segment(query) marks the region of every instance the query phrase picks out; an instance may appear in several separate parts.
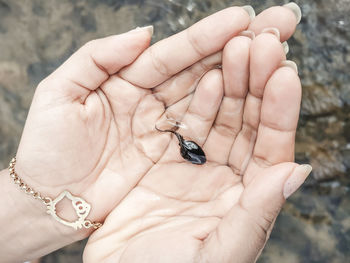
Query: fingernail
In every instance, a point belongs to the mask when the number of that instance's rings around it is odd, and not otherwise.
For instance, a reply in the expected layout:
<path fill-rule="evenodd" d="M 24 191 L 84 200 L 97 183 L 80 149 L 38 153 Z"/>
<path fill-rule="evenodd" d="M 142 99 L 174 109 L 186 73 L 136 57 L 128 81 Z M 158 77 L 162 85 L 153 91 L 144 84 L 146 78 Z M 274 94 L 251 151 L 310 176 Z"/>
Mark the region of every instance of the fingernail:
<path fill-rule="evenodd" d="M 287 41 L 283 42 L 282 44 L 285 54 L 288 54 L 289 50 L 289 46 L 287 42 Z"/>
<path fill-rule="evenodd" d="M 242 6 L 242 7 L 248 14 L 251 20 L 253 20 L 255 17 L 256 16 L 255 11 L 253 7 L 249 5 L 245 5 L 247 6 Z"/>
<path fill-rule="evenodd" d="M 296 167 L 293 172 L 286 181 L 284 185 L 283 194 L 285 199 L 289 198 L 304 182 L 312 170 L 312 166 L 307 164 L 303 164 Z"/>
<path fill-rule="evenodd" d="M 281 63 L 281 67 L 287 67 L 292 68 L 298 75 L 298 69 L 297 65 L 294 61 L 288 60 L 283 61 Z"/>
<path fill-rule="evenodd" d="M 146 30 L 144 31 L 148 31 L 151 36 L 153 35 L 154 29 L 153 25 L 148 25 L 150 26 L 138 27 L 131 31 L 137 32 L 142 31 Z"/>
<path fill-rule="evenodd" d="M 294 2 L 290 2 L 290 3 L 284 5 L 284 7 L 286 7 L 290 9 L 295 15 L 296 17 L 297 24 L 299 24 L 301 20 L 302 14 L 300 7 L 295 3 Z"/>
<path fill-rule="evenodd" d="M 262 33 L 270 33 L 275 35 L 280 42 L 280 33 L 278 29 L 273 27 L 269 28 L 264 28 L 266 29 L 262 30 Z"/>
<path fill-rule="evenodd" d="M 247 31 L 243 31 L 238 35 L 240 36 L 244 36 L 249 38 L 253 40 L 255 37 L 255 33 L 253 31 L 245 30 Z"/>

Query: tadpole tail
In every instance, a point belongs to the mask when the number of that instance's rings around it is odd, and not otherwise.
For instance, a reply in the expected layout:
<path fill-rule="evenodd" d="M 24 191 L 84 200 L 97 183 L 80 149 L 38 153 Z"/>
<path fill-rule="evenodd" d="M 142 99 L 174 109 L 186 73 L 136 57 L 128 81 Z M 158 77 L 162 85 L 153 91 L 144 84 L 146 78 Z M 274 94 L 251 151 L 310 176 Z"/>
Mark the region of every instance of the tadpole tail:
<path fill-rule="evenodd" d="M 174 131 L 169 129 L 163 130 L 159 129 L 155 124 L 155 129 L 160 132 L 168 132 L 172 133 L 176 136 L 179 141 L 180 145 L 183 141 L 183 137 L 178 133 Z"/>

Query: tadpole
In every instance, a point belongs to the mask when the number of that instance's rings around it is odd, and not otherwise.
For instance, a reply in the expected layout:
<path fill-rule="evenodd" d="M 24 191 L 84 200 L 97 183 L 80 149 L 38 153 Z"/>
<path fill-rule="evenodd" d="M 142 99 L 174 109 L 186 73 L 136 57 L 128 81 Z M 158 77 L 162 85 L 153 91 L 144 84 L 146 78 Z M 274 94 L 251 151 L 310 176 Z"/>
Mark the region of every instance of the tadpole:
<path fill-rule="evenodd" d="M 156 130 L 160 131 L 161 132 L 170 132 L 174 134 L 177 138 L 179 142 L 181 156 L 186 160 L 194 164 L 203 165 L 206 161 L 206 157 L 204 152 L 200 146 L 196 143 L 193 141 L 185 140 L 182 135 L 173 130 L 162 130 L 155 126 Z"/>

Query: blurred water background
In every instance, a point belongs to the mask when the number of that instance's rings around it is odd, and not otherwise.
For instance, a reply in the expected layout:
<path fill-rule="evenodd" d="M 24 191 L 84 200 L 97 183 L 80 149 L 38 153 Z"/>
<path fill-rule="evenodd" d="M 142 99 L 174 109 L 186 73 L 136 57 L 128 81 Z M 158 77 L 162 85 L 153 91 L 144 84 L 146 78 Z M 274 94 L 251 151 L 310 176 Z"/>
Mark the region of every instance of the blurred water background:
<path fill-rule="evenodd" d="M 289 58 L 297 62 L 303 85 L 303 100 L 296 147 L 296 161 L 300 163 L 310 163 L 315 168 L 305 186 L 288 201 L 277 221 L 269 242 L 258 262 L 273 262 L 323 262 L 332 263 L 349 262 L 350 258 L 350 79 L 350 0 L 306 0 L 296 2 L 302 7 L 303 17 L 293 38 L 289 41 L 290 49 Z M 155 28 L 154 42 L 185 28 L 207 15 L 231 5 L 252 5 L 258 13 L 269 6 L 284 4 L 288 1 L 263 0 L 259 1 L 195 0 L 56 0 L 0 0 L 0 166 L 4 168 L 16 150 L 35 88 L 39 81 L 49 74 L 73 52 L 88 40 L 129 30 L 137 26 L 153 24 Z M 46 263 L 57 262 L 80 262 L 84 241 L 64 248 L 45 257 L 42 261 Z"/>

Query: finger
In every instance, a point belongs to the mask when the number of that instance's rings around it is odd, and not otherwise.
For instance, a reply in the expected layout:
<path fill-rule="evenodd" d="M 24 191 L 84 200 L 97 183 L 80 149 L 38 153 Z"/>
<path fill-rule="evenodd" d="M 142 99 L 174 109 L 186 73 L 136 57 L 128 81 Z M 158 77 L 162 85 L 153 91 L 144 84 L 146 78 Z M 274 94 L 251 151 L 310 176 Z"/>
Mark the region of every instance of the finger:
<path fill-rule="evenodd" d="M 250 57 L 250 66 L 249 89 L 245 101 L 242 127 L 232 147 L 229 159 L 229 164 L 234 171 L 239 174 L 243 174 L 247 166 L 251 156 L 255 142 L 258 127 L 260 119 L 261 104 L 262 98 L 267 81 L 273 73 L 280 65 L 283 60 L 285 60 L 285 55 L 281 44 L 274 34 L 264 33 L 256 37 L 251 44 Z"/>
<path fill-rule="evenodd" d="M 202 146 L 206 139 L 217 114 L 218 109 L 219 109 L 223 94 L 223 83 L 222 72 L 218 69 L 214 69 L 205 74 L 200 81 L 187 110 L 183 116 L 180 127 L 177 131 L 179 133 L 187 140 L 195 141 L 198 145 Z M 181 157 L 178 153 L 178 141 L 174 137 L 162 159 L 162 162 L 167 162 L 171 160 L 178 159 L 182 161 Z"/>
<path fill-rule="evenodd" d="M 203 75 L 208 71 L 216 66 L 221 63 L 222 59 L 222 52 L 218 52 L 199 61 L 187 69 L 180 72 L 155 88 L 154 87 L 153 93 L 157 99 L 163 102 L 165 107 L 168 107 L 176 103 L 194 91 L 199 81 Z"/>
<path fill-rule="evenodd" d="M 243 110 L 245 97 L 248 91 L 249 71 L 249 55 L 252 39 L 244 36 L 239 36 L 234 38 L 226 44 L 223 53 L 223 65 L 222 67 L 224 83 L 224 96 L 218 114 L 204 146 L 204 150 L 207 154 L 207 159 L 222 164 L 227 164 L 230 151 L 233 143 L 240 129 L 241 131 Z"/>
<path fill-rule="evenodd" d="M 255 162 L 257 166 L 262 165 L 272 165 L 283 162 L 293 161 L 294 157 L 294 152 L 295 136 L 299 115 L 301 99 L 301 85 L 295 69 L 285 66 L 278 69 L 271 77 L 266 86 L 261 110 L 261 114 L 256 143 L 254 148 L 252 162 Z M 256 174 L 250 173 L 244 176 L 244 183 L 248 184 Z"/>
<path fill-rule="evenodd" d="M 199 83 L 192 100 L 187 111 L 184 116 L 181 122 L 186 128 L 181 128 L 177 131 L 186 138 L 190 138 L 200 145 L 203 145 L 208 135 L 214 121 L 216 117 L 222 99 L 223 93 L 223 79 L 221 70 L 217 69 L 214 69 L 205 74 Z"/>
<path fill-rule="evenodd" d="M 125 66 L 133 62 L 136 58 L 144 49 L 148 47 L 151 39 L 152 28 L 148 27 L 134 30 L 123 34 L 90 41 L 81 48 L 75 53 L 62 65 L 44 81 L 50 83 L 49 87 L 57 87 L 64 92 L 64 94 L 75 99 L 83 97 L 83 99 L 93 90 L 99 87 L 103 82 L 107 80 L 110 75 L 115 73 Z M 57 79 L 61 80 L 58 83 Z"/>
<path fill-rule="evenodd" d="M 265 10 L 258 15 L 256 17 L 250 24 L 248 30 L 252 31 L 257 35 L 261 33 L 265 28 L 270 28 L 270 27 L 279 29 L 280 34 L 281 42 L 288 40 L 294 33 L 296 26 L 300 21 L 301 17 L 301 11 L 299 7 L 295 3 L 291 3 L 284 6 L 277 6 L 269 8 Z"/>
<path fill-rule="evenodd" d="M 311 171 L 310 165 L 298 165 L 294 163 L 283 163 L 267 169 L 254 179 L 250 185 L 246 187 L 239 201 L 222 220 L 214 232 L 212 232 L 204 242 L 201 252 L 201 258 L 208 262 L 255 262 L 257 257 L 267 241 L 267 234 L 287 197 L 299 188 Z"/>
<path fill-rule="evenodd" d="M 214 14 L 200 21 L 189 28 L 173 36 L 163 40 L 155 44 L 145 51 L 132 65 L 121 72 L 121 76 L 125 79 L 138 86 L 146 88 L 152 88 L 161 83 L 173 75 L 186 68 L 205 57 L 222 49 L 228 40 L 240 32 L 248 27 L 251 18 L 246 10 L 240 7 L 230 7 Z"/>

